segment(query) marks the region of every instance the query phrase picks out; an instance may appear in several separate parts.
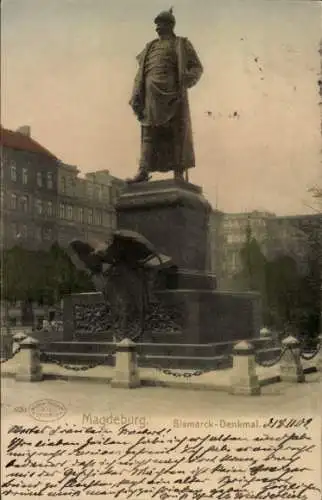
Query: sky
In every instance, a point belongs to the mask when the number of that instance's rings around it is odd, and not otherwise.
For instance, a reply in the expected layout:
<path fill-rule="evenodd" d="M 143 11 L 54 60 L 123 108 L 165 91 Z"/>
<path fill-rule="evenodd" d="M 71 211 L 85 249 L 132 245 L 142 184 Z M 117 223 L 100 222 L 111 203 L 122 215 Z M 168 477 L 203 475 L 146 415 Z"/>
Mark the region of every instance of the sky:
<path fill-rule="evenodd" d="M 321 154 L 320 111 L 317 81 L 320 73 L 319 40 L 321 33 L 321 2 L 305 0 L 171 0 L 170 4 L 160 0 L 2 0 L 1 121 L 3 126 L 14 130 L 23 125 L 30 125 L 32 136 L 66 163 L 78 166 L 83 173 L 104 169 L 123 179 L 137 171 L 140 143 L 140 128 L 128 103 L 136 70 L 136 56 L 155 35 L 153 19 L 161 11 L 173 7 L 177 21 L 176 34 L 190 38 L 202 62 L 205 71 L 200 81 L 189 93 L 197 167 L 189 171 L 189 181 L 202 187 L 204 194 L 213 206 L 227 212 L 265 210 L 279 214 L 309 213 L 310 196 L 306 190 L 321 179 Z M 156 174 L 155 178 L 165 178 L 165 174 Z"/>

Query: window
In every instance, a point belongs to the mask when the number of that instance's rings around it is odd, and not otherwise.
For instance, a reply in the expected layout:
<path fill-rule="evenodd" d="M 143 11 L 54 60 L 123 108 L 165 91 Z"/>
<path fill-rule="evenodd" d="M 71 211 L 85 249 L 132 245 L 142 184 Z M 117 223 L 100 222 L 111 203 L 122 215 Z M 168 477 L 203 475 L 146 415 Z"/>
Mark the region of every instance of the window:
<path fill-rule="evenodd" d="M 108 189 L 108 203 L 113 204 L 113 191 L 112 186 L 109 186 Z"/>
<path fill-rule="evenodd" d="M 47 175 L 47 187 L 48 189 L 52 189 L 53 187 L 53 176 L 52 172 L 48 172 Z"/>
<path fill-rule="evenodd" d="M 93 209 L 89 208 L 88 211 L 88 221 L 87 219 L 88 224 L 93 224 Z"/>
<path fill-rule="evenodd" d="M 28 236 L 28 230 L 27 225 L 22 225 L 21 232 L 21 234 L 22 238 L 26 239 Z"/>
<path fill-rule="evenodd" d="M 28 182 L 28 170 L 27 168 L 23 168 L 22 171 L 22 180 L 23 184 L 27 184 Z"/>
<path fill-rule="evenodd" d="M 17 223 L 12 223 L 11 226 L 11 233 L 14 238 L 16 238 L 18 235 L 18 230 Z"/>
<path fill-rule="evenodd" d="M 67 219 L 71 220 L 73 217 L 73 207 L 69 205 L 67 207 Z"/>
<path fill-rule="evenodd" d="M 23 212 L 27 212 L 28 210 L 28 197 L 26 196 L 22 196 L 20 202 L 21 200 L 21 209 Z"/>
<path fill-rule="evenodd" d="M 110 211 L 106 211 L 104 214 L 104 226 L 110 228 L 112 227 L 112 212 Z"/>
<path fill-rule="evenodd" d="M 234 253 L 233 253 L 231 257 L 231 267 L 233 272 L 234 272 L 238 269 L 239 265 L 238 254 Z"/>
<path fill-rule="evenodd" d="M 13 193 L 11 195 L 10 201 L 10 205 L 11 209 L 15 210 L 16 208 L 17 210 L 17 195 Z"/>
<path fill-rule="evenodd" d="M 59 209 L 60 218 L 63 219 L 65 218 L 65 205 L 62 203 L 60 203 L 60 211 Z"/>
<path fill-rule="evenodd" d="M 17 179 L 17 170 L 15 164 L 12 164 L 10 168 L 10 170 L 11 180 L 15 182 Z"/>
<path fill-rule="evenodd" d="M 48 216 L 52 216 L 53 214 L 53 205 L 51 201 L 48 201 L 47 208 L 47 214 Z"/>
<path fill-rule="evenodd" d="M 36 211 L 38 215 L 41 215 L 43 212 L 43 207 L 42 200 L 38 199 L 36 201 Z"/>
<path fill-rule="evenodd" d="M 42 187 L 42 174 L 41 172 L 37 172 L 37 185 L 38 187 Z"/>
<path fill-rule="evenodd" d="M 97 200 L 101 200 L 101 194 L 102 190 L 100 185 L 96 185 L 94 188 L 94 198 Z"/>
<path fill-rule="evenodd" d="M 101 196 L 103 200 L 106 200 L 108 197 L 108 187 L 104 185 L 101 188 Z"/>
<path fill-rule="evenodd" d="M 100 211 L 96 211 L 95 217 L 96 221 L 96 225 L 102 225 L 102 212 Z"/>
<path fill-rule="evenodd" d="M 89 198 L 92 198 L 93 194 L 93 183 L 89 182 L 87 186 L 87 194 Z"/>
<path fill-rule="evenodd" d="M 84 223 L 84 210 L 81 206 L 81 208 L 79 208 L 79 221 L 82 223 Z"/>
<path fill-rule="evenodd" d="M 65 193 L 66 191 L 66 179 L 67 178 L 63 177 L 61 179 L 61 189 L 62 193 Z"/>
<path fill-rule="evenodd" d="M 18 224 L 16 222 L 12 222 L 11 227 L 11 234 L 13 238 L 19 238 Z"/>
<path fill-rule="evenodd" d="M 40 241 L 42 240 L 42 234 L 41 227 L 37 226 L 36 229 L 35 233 L 36 237 L 37 240 Z"/>

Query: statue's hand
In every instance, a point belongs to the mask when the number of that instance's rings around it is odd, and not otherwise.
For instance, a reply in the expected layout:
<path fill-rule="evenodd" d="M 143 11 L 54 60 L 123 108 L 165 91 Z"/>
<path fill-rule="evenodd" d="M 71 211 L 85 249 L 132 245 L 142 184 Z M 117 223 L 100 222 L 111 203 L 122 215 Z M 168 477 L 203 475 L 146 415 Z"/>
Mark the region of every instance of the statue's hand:
<path fill-rule="evenodd" d="M 199 67 L 191 67 L 191 68 L 187 69 L 183 76 L 183 86 L 187 89 L 193 87 L 199 80 L 202 73 Z"/>
<path fill-rule="evenodd" d="M 139 121 L 142 121 L 144 117 L 144 113 L 141 108 L 140 106 L 135 107 L 137 108 L 133 108 L 133 110 L 136 116 Z"/>

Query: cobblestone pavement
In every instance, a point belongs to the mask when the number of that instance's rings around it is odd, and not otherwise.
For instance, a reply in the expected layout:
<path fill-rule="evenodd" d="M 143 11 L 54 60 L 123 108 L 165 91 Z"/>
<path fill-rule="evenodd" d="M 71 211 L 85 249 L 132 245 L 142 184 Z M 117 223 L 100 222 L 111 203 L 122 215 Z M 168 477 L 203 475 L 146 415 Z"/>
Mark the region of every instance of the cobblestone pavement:
<path fill-rule="evenodd" d="M 306 382 L 301 384 L 294 384 L 278 383 L 263 387 L 261 396 L 235 396 L 224 392 L 180 389 L 174 388 L 144 387 L 130 390 L 112 388 L 108 385 L 101 383 L 55 380 L 48 380 L 33 383 L 23 382 L 17 382 L 12 379 L 2 379 L 2 419 L 9 420 L 16 414 L 25 413 L 31 403 L 46 398 L 56 400 L 64 404 L 67 410 L 67 417 L 80 417 L 87 412 L 97 415 L 127 415 L 174 418 L 181 416 L 196 418 L 244 417 L 278 415 L 322 415 L 322 385 L 321 374 L 313 373 L 306 376 Z"/>

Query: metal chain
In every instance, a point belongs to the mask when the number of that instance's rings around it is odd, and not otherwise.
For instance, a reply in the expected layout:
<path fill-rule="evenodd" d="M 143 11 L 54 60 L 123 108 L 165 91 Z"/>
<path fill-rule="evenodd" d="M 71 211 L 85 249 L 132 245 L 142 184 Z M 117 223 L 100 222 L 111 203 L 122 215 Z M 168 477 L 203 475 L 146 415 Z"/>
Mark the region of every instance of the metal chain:
<path fill-rule="evenodd" d="M 206 373 L 213 371 L 214 371 L 214 368 L 210 368 L 197 370 L 190 371 L 188 372 L 184 371 L 178 372 L 173 369 L 168 369 L 163 367 L 159 365 L 152 365 L 154 366 L 149 366 L 146 368 L 150 368 L 155 369 L 167 375 L 169 375 L 173 376 L 177 378 L 190 378 L 194 376 L 199 376 Z M 138 357 L 139 356 L 144 359 L 148 360 L 148 359 L 145 354 L 138 353 Z"/>
<path fill-rule="evenodd" d="M 19 345 L 16 350 L 10 355 L 6 358 L 1 358 L 0 360 L 0 364 L 4 363 L 14 358 L 14 357 L 21 349 L 21 348 Z"/>
<path fill-rule="evenodd" d="M 203 369 L 201 370 L 197 370 L 190 372 L 176 372 L 170 369 L 165 369 L 161 367 L 155 366 L 151 367 L 167 375 L 170 375 L 178 378 L 182 377 L 185 378 L 190 378 L 194 376 L 199 376 L 209 372 L 214 371 L 214 368 Z"/>
<path fill-rule="evenodd" d="M 300 351 L 300 355 L 302 359 L 307 360 L 312 360 L 319 352 L 321 348 L 321 342 L 318 342 L 316 347 L 314 351 L 310 351 L 312 352 L 306 354 L 303 350 Z"/>
<path fill-rule="evenodd" d="M 41 353 L 44 357 L 46 361 L 57 365 L 68 370 L 77 371 L 86 371 L 90 369 L 96 368 L 96 367 L 105 365 L 107 361 L 107 357 L 108 358 L 113 355 L 113 353 L 107 354 L 105 359 L 103 361 L 90 363 L 81 366 L 75 365 L 71 365 L 58 360 L 54 358 L 49 356 L 48 354 L 43 351 L 41 351 Z"/>
<path fill-rule="evenodd" d="M 289 349 L 288 347 L 284 347 L 284 349 L 281 349 L 281 351 L 277 357 L 272 360 L 268 361 L 261 361 L 258 359 L 256 359 L 256 363 L 260 366 L 265 367 L 271 367 L 275 365 L 280 362 L 285 353 L 287 349 Z"/>

